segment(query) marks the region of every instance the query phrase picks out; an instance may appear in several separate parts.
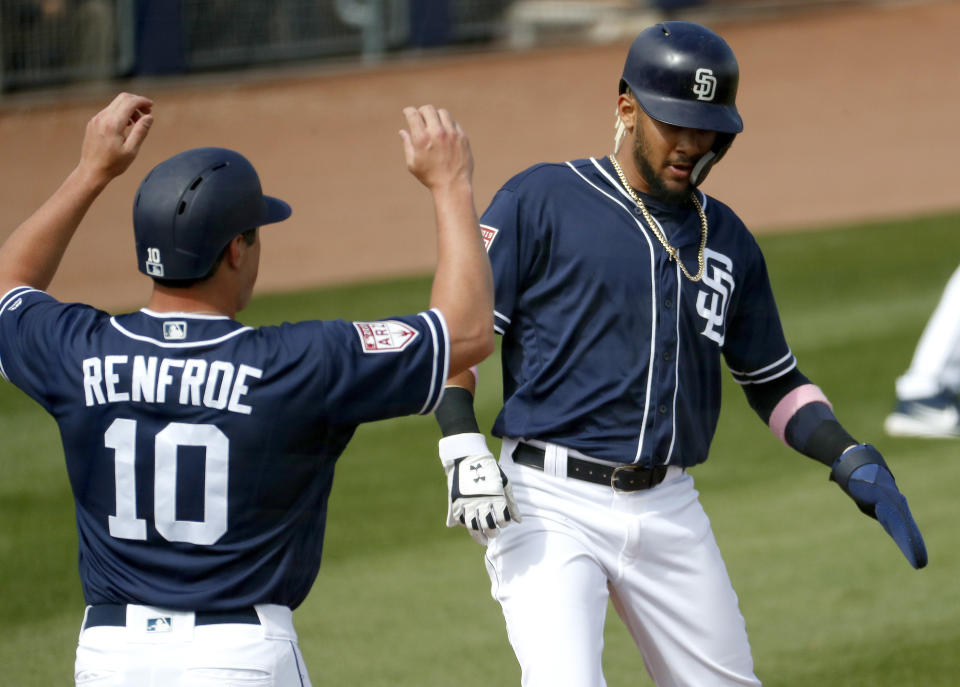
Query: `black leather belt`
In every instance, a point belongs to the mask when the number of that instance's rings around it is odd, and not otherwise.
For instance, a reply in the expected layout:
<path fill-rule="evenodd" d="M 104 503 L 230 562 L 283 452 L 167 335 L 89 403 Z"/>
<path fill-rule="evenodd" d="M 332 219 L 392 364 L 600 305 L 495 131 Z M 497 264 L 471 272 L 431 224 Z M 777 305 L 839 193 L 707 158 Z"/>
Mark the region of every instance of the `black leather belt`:
<path fill-rule="evenodd" d="M 567 476 L 573 478 L 611 487 L 619 491 L 636 491 L 648 489 L 661 483 L 667 474 L 667 466 L 656 466 L 651 468 L 635 465 L 608 466 L 567 455 Z M 519 442 L 512 455 L 515 463 L 543 470 L 545 454 L 544 450 Z"/>
<path fill-rule="evenodd" d="M 196 611 L 194 625 L 233 624 L 260 624 L 259 616 L 253 606 L 242 609 L 229 611 Z M 87 612 L 84 629 L 101 626 L 126 626 L 126 604 L 97 604 L 91 606 Z M 158 615 L 162 615 L 161 611 Z"/>

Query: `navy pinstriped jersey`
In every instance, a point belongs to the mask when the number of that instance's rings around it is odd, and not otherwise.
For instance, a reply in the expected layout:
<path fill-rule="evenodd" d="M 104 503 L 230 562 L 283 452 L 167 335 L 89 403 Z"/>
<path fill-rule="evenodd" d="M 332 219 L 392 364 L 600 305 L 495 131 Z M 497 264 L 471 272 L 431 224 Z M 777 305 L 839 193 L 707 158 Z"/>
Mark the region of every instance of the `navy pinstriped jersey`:
<path fill-rule="evenodd" d="M 762 254 L 750 232 L 728 207 L 698 192 L 709 226 L 703 280 L 693 284 L 667 254 L 616 177 L 608 158 L 536 165 L 511 179 L 496 195 L 480 221 L 495 275 L 495 328 L 502 336 L 504 405 L 493 426 L 494 435 L 554 442 L 599 458 L 626 463 L 692 465 L 705 461 L 719 415 L 721 392 L 721 355 L 739 384 L 761 383 L 784 375 L 797 365 L 785 341 Z M 645 202 L 692 274 L 696 274 L 701 222 L 693 205 L 671 206 L 645 196 Z"/>
<path fill-rule="evenodd" d="M 70 480 L 76 503 L 81 581 L 87 603 L 128 602 L 174 608 L 223 610 L 261 602 L 297 607 L 306 596 L 319 570 L 327 505 L 335 463 L 359 423 L 432 410 L 440 398 L 448 370 L 448 336 L 441 313 L 433 311 L 378 322 L 312 321 L 253 329 L 228 318 L 142 311 L 114 317 L 85 305 L 60 303 L 43 292 L 21 286 L 0 298 L 0 373 L 39 402 L 58 421 Z"/>

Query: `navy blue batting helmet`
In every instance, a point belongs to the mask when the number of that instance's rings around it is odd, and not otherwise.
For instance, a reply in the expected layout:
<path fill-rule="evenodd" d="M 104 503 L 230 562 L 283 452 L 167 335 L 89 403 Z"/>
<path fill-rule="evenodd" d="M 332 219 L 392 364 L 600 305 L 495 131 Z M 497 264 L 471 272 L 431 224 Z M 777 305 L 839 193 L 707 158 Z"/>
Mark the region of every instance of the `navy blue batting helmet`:
<path fill-rule="evenodd" d="M 678 126 L 734 134 L 741 132 L 743 125 L 735 103 L 739 77 L 739 69 L 735 55 L 724 39 L 706 27 L 691 22 L 667 21 L 648 28 L 641 32 L 633 42 L 627 56 L 620 84 L 620 93 L 628 86 L 643 110 L 655 120 Z"/>
<path fill-rule="evenodd" d="M 648 28 L 639 34 L 630 47 L 620 81 L 619 92 L 623 93 L 628 87 L 645 113 L 655 120 L 677 126 L 718 132 L 712 150 L 701 157 L 691 172 L 691 181 L 695 186 L 704 180 L 712 167 L 728 150 L 736 135 L 743 130 L 743 124 L 735 103 L 739 77 L 739 69 L 735 55 L 724 39 L 706 27 L 691 22 L 665 21 Z"/>
<path fill-rule="evenodd" d="M 133 210 L 133 220 L 139 271 L 150 276 L 170 280 L 184 280 L 200 278 L 208 274 L 221 252 L 234 237 L 251 229 L 287 219 L 291 213 L 291 207 L 283 201 L 263 194 L 257 172 L 245 157 L 229 149 L 207 147 L 185 151 L 159 164 L 145 177 L 137 192 Z"/>

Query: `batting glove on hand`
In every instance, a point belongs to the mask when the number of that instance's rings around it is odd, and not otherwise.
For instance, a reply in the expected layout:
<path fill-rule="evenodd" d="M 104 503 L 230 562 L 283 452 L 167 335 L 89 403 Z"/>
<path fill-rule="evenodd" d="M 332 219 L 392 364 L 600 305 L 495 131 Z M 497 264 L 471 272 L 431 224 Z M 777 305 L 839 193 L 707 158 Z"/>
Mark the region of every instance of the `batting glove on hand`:
<path fill-rule="evenodd" d="M 520 522 L 521 518 L 512 493 L 511 485 L 487 447 L 484 436 L 479 433 L 463 433 L 445 437 L 439 441 L 440 458 L 446 473 L 449 499 L 446 527 L 465 526 L 477 544 L 486 545 L 488 539 L 496 537 L 511 521 Z"/>
<path fill-rule="evenodd" d="M 861 444 L 848 450 L 835 461 L 830 476 L 855 502 L 863 513 L 878 520 L 885 530 L 893 539 L 912 566 L 917 570 L 927 564 L 927 552 L 923 538 L 908 506 L 906 499 L 897 488 L 893 477 L 882 456 L 871 444 Z"/>

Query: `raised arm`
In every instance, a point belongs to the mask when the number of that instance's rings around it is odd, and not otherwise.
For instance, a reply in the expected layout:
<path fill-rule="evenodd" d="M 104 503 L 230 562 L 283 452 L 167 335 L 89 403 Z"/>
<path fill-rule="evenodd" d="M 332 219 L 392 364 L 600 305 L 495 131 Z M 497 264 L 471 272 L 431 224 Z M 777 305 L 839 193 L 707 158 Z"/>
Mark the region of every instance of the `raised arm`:
<path fill-rule="evenodd" d="M 95 199 L 111 180 L 124 172 L 134 160 L 154 118 L 149 114 L 153 102 L 145 97 L 122 93 L 88 122 L 82 145 L 79 163 L 53 195 L 11 234 L 0 248 L 0 295 L 21 284 L 45 290 L 52 280 L 75 230 Z"/>
<path fill-rule="evenodd" d="M 492 273 L 480 234 L 474 203 L 472 184 L 473 158 L 466 133 L 446 110 L 427 105 L 419 108 L 408 107 L 403 110 L 409 128 L 401 131 L 408 169 L 432 192 L 437 222 L 438 260 L 429 304 L 442 312 L 450 332 L 450 374 L 455 375 L 486 358 L 494 350 Z"/>

